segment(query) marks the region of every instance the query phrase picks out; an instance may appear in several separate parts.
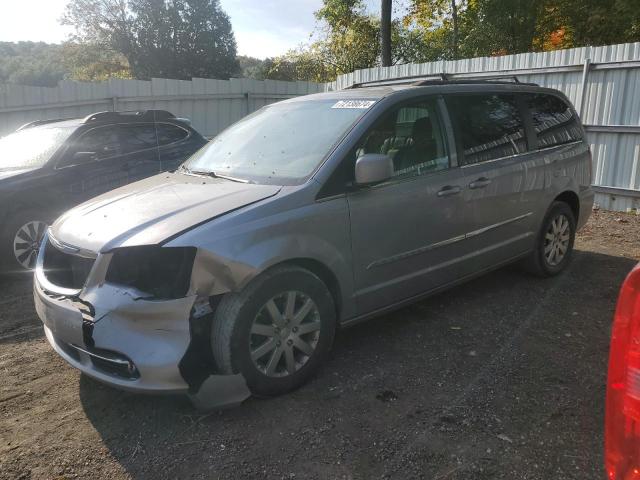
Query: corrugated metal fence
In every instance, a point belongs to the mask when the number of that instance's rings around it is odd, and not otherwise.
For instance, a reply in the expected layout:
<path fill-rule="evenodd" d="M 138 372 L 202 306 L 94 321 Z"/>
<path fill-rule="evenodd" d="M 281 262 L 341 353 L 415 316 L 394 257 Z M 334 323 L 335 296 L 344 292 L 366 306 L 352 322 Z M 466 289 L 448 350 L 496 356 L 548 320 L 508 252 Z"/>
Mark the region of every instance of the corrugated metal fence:
<path fill-rule="evenodd" d="M 167 109 L 178 116 L 191 118 L 195 128 L 207 136 L 213 136 L 227 126 L 264 105 L 286 98 L 327 90 L 343 88 L 353 83 L 446 73 L 451 78 L 514 76 L 522 81 L 533 82 L 563 91 L 576 106 L 586 126 L 593 153 L 594 180 L 598 193 L 596 201 L 604 208 L 623 211 L 629 208 L 640 209 L 640 42 L 600 47 L 589 47 L 546 52 L 383 67 L 361 70 L 339 77 L 337 81 L 326 85 L 307 82 L 260 81 L 249 79 L 216 80 L 195 78 L 191 81 L 156 79 L 145 81 L 113 79 L 105 82 L 89 83 L 64 81 L 54 88 L 0 85 L 0 137 L 29 121 L 40 119 L 80 117 L 97 111 L 110 110 Z"/>
<path fill-rule="evenodd" d="M 586 127 L 593 154 L 593 178 L 597 193 L 596 202 L 606 209 L 623 211 L 631 208 L 640 209 L 640 42 L 600 47 L 590 47 L 495 57 L 488 57 L 364 69 L 342 76 L 329 85 L 329 89 L 340 89 L 356 83 L 371 81 L 396 79 L 406 77 L 438 75 L 444 73 L 452 79 L 463 77 L 481 78 L 505 76 L 516 77 L 521 81 L 532 82 L 563 91 L 575 105 Z"/>
<path fill-rule="evenodd" d="M 33 120 L 82 117 L 97 111 L 157 109 L 169 110 L 177 116 L 190 118 L 194 127 L 205 136 L 213 136 L 235 121 L 267 104 L 283 99 L 326 90 L 325 85 L 309 82 L 260 81 L 251 79 L 218 80 L 194 78 L 190 81 L 159 79 L 147 81 L 116 79 L 93 83 L 63 81 L 53 88 L 12 85 L 0 85 L 0 137 Z"/>

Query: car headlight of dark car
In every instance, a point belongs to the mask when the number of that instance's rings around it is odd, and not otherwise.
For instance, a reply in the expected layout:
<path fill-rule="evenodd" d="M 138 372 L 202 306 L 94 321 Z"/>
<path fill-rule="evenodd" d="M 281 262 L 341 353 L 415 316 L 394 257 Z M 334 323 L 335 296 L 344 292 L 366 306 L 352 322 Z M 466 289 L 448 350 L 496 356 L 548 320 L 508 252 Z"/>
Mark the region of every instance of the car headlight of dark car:
<path fill-rule="evenodd" d="M 115 249 L 106 276 L 106 282 L 135 288 L 157 299 L 171 299 L 184 297 L 188 292 L 196 248 L 190 247 L 133 246 Z"/>

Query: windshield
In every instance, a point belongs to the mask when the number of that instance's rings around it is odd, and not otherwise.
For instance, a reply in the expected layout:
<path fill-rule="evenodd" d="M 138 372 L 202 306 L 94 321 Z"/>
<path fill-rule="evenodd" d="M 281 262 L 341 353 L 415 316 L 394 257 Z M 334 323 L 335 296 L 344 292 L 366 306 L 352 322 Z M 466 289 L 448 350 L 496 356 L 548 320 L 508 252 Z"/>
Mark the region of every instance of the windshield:
<path fill-rule="evenodd" d="M 285 184 L 299 184 L 310 175 L 349 128 L 375 102 L 370 100 L 340 101 L 334 100 L 313 100 L 277 103 L 264 108 L 229 127 L 188 160 L 184 166 L 194 172 L 212 172 L 258 183 Z"/>
<path fill-rule="evenodd" d="M 5 170 L 11 170 L 35 168 L 42 166 L 50 159 L 53 154 L 71 134 L 77 127 L 60 127 L 42 126 L 40 127 L 34 127 L 19 131 L 6 136 L 0 139 L 0 171 Z"/>

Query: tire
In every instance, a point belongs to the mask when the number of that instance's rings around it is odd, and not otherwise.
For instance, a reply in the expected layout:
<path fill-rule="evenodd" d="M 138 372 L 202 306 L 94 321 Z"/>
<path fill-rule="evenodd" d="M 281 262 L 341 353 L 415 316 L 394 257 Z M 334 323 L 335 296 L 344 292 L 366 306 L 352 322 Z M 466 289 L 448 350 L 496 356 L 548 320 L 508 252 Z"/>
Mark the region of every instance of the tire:
<path fill-rule="evenodd" d="M 27 273 L 33 270 L 39 247 L 43 236 L 49 224 L 48 220 L 42 212 L 35 209 L 26 209 L 11 217 L 8 221 L 3 233 L 5 233 L 0 240 L 0 250 L 2 266 L 2 270 L 8 273 Z"/>
<path fill-rule="evenodd" d="M 216 310 L 213 322 L 211 344 L 217 368 L 224 374 L 242 374 L 253 394 L 260 396 L 274 396 L 294 390 L 307 382 L 324 361 L 332 346 L 336 327 L 336 313 L 333 299 L 325 284 L 313 273 L 297 266 L 278 266 L 260 275 L 240 292 L 225 295 Z"/>
<path fill-rule="evenodd" d="M 542 277 L 549 277 L 557 275 L 563 271 L 571 261 L 576 230 L 576 221 L 572 209 L 564 202 L 554 201 L 548 210 L 537 238 L 535 248 L 525 263 L 525 267 L 529 272 Z"/>

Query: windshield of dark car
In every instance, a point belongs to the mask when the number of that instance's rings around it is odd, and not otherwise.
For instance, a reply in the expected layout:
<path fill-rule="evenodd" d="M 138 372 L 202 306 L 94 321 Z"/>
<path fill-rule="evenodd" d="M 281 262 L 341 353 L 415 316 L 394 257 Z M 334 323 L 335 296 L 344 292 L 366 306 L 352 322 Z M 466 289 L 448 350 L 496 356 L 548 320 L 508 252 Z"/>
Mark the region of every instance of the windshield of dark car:
<path fill-rule="evenodd" d="M 36 168 L 44 165 L 71 134 L 75 129 L 75 127 L 69 127 L 39 126 L 15 132 L 4 137 L 0 138 L 0 170 L 12 170 Z"/>
<path fill-rule="evenodd" d="M 300 183 L 310 176 L 333 147 L 374 102 L 373 100 L 308 100 L 278 103 L 268 106 L 241 120 L 224 131 L 188 160 L 184 166 L 193 172 L 211 172 L 261 183 L 295 184 Z"/>

